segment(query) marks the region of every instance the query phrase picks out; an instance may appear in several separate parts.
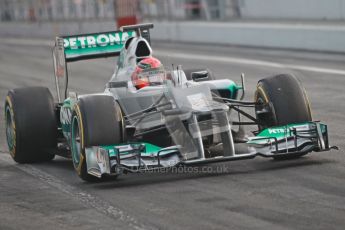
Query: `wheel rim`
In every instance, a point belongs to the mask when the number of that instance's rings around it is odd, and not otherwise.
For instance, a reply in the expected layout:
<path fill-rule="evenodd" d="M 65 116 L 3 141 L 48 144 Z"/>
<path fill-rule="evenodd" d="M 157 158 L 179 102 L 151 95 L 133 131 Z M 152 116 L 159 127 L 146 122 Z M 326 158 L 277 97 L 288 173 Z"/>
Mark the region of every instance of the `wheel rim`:
<path fill-rule="evenodd" d="M 276 122 L 276 120 L 275 113 L 271 110 L 275 108 L 273 108 L 270 106 L 269 105 L 270 109 L 270 113 L 268 117 L 266 117 L 266 116 L 260 119 L 263 124 L 259 125 L 258 124 L 259 130 L 262 130 L 271 126 L 274 126 Z M 270 102 L 267 99 L 267 95 L 266 97 L 261 94 L 262 93 L 257 92 L 255 96 L 255 101 L 258 103 L 264 104 Z"/>
<path fill-rule="evenodd" d="M 262 104 L 264 103 L 264 101 L 260 95 L 257 95 L 256 98 L 256 102 Z M 259 124 L 258 126 L 259 130 L 263 130 L 265 126 Z"/>
<path fill-rule="evenodd" d="M 73 163 L 76 168 L 78 167 L 80 163 L 81 150 L 80 135 L 79 119 L 75 116 L 72 121 L 71 140 L 71 145 L 72 159 Z"/>
<path fill-rule="evenodd" d="M 16 138 L 14 121 L 12 113 L 10 108 L 7 104 L 5 112 L 6 128 L 6 135 L 8 147 L 11 154 L 14 155 L 14 150 L 16 142 Z"/>

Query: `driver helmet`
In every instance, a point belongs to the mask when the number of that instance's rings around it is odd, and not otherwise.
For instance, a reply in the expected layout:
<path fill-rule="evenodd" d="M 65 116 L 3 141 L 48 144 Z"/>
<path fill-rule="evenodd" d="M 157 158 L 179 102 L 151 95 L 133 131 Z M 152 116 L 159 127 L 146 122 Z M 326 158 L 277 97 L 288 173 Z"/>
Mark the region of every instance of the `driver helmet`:
<path fill-rule="evenodd" d="M 132 75 L 132 80 L 133 84 L 137 89 L 141 89 L 142 88 L 150 85 L 150 81 L 148 77 L 141 76 L 140 73 L 141 73 L 146 70 L 152 70 L 161 68 L 162 66 L 161 62 L 156 58 L 152 57 L 147 57 L 149 58 L 145 58 L 138 62 L 138 63 Z"/>

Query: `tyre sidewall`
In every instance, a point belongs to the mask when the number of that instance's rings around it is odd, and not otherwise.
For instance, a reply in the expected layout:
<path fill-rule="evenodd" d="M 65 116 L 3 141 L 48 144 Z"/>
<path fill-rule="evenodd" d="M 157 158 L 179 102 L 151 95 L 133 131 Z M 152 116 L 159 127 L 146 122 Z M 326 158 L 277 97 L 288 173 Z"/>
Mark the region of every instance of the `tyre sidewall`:
<path fill-rule="evenodd" d="M 265 103 L 270 103 L 271 109 L 271 115 L 273 118 L 266 122 L 265 127 L 280 126 L 289 124 L 307 122 L 312 120 L 310 104 L 308 99 L 304 88 L 296 77 L 288 74 L 282 74 L 269 78 L 263 79 L 258 82 L 257 89 L 255 95 L 255 101 L 257 101 L 261 98 Z"/>
<path fill-rule="evenodd" d="M 8 92 L 5 104 L 5 117 L 7 117 L 6 111 L 10 111 L 14 133 L 14 144 L 12 149 L 9 149 L 12 157 L 17 163 L 27 163 L 50 160 L 54 158 L 54 154 L 48 153 L 49 149 L 54 149 L 57 145 L 57 123 L 55 113 L 55 105 L 52 96 L 47 88 L 41 87 L 30 87 L 26 88 L 15 89 Z"/>
<path fill-rule="evenodd" d="M 90 100 L 79 100 L 75 105 L 73 109 L 71 124 L 71 138 L 70 142 L 72 157 L 73 164 L 76 171 L 79 177 L 84 180 L 90 182 L 97 182 L 101 179 L 91 175 L 87 172 L 86 151 L 87 146 L 88 147 L 115 144 L 117 144 L 124 140 L 124 126 L 123 119 L 120 106 L 117 103 L 117 102 L 105 104 L 104 109 L 112 109 L 108 106 L 114 106 L 114 111 L 112 115 L 116 119 L 109 119 L 117 123 L 114 127 L 109 124 L 107 125 L 113 129 L 115 127 L 119 129 L 119 133 L 113 136 L 114 142 L 110 143 L 106 143 L 97 144 L 97 141 L 101 140 L 104 138 L 108 138 L 107 134 L 107 130 L 103 130 L 104 132 L 101 137 L 97 136 L 95 137 L 91 131 L 101 133 L 94 129 L 98 128 L 96 122 L 109 121 L 108 119 L 101 120 L 100 118 L 94 117 L 95 113 L 90 112 L 96 107 L 92 105 L 98 101 Z M 78 154 L 76 148 L 78 143 L 76 143 L 75 139 L 75 132 L 74 128 L 78 127 L 80 140 L 80 151 Z M 78 125 L 73 124 L 78 121 Z M 89 115 L 89 119 L 87 119 L 88 114 Z M 75 160 L 79 158 L 78 162 Z M 110 99 L 107 96 L 106 99 Z M 96 111 L 100 113 L 102 111 Z M 114 134 L 111 131 L 110 134 Z M 95 119 L 90 119 L 92 117 Z M 86 113 L 89 111 L 89 114 Z M 89 124 L 86 122 L 90 122 Z"/>

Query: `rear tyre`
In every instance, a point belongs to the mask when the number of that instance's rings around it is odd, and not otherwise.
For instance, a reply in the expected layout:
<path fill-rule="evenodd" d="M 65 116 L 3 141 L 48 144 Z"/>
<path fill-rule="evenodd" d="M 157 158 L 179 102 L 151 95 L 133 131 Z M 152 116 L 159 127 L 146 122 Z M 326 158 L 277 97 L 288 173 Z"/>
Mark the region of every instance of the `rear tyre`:
<path fill-rule="evenodd" d="M 193 73 L 198 72 L 207 72 L 208 78 L 206 79 L 201 79 L 195 81 L 199 81 L 204 81 L 215 80 L 215 79 L 212 72 L 211 73 L 210 69 L 188 69 L 184 70 L 184 72 L 188 81 L 192 80 L 194 81 L 196 80 L 194 80 L 192 76 L 193 76 Z"/>
<path fill-rule="evenodd" d="M 5 125 L 7 141 L 10 154 L 15 161 L 19 163 L 29 163 L 47 161 L 52 160 L 55 155 L 50 153 L 50 150 L 55 149 L 57 145 L 57 122 L 55 112 L 55 106 L 53 98 L 48 88 L 42 87 L 29 87 L 27 88 L 20 88 L 9 91 L 5 103 Z"/>
<path fill-rule="evenodd" d="M 312 121 L 312 117 L 310 104 L 304 88 L 300 82 L 295 76 L 288 74 L 279 75 L 263 79 L 258 82 L 255 94 L 255 101 L 263 103 L 268 105 L 269 113 L 260 114 L 256 111 L 257 120 L 262 124 L 258 126 L 260 130 L 274 126 L 281 126 L 289 124 Z M 274 159 L 289 159 L 299 157 L 305 154 L 300 154 L 292 156 L 275 157 Z"/>
<path fill-rule="evenodd" d="M 87 173 L 87 162 L 86 161 L 85 148 L 93 146 L 110 145 L 118 144 L 123 142 L 125 138 L 124 125 L 121 109 L 117 102 L 111 96 L 99 95 L 94 96 L 88 96 L 80 98 L 77 104 L 75 105 L 71 124 L 71 148 L 73 165 L 80 178 L 86 181 L 91 182 L 100 181 L 100 179 Z"/>

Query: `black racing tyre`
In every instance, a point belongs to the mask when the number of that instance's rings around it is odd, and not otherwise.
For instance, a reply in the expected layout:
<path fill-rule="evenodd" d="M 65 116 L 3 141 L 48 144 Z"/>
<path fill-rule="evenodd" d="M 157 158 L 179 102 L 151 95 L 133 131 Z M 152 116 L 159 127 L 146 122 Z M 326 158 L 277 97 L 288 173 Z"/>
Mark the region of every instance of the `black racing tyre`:
<path fill-rule="evenodd" d="M 196 81 L 204 81 L 215 80 L 215 79 L 212 72 L 211 73 L 210 69 L 198 69 L 194 68 L 196 69 L 187 69 L 183 70 L 186 76 L 187 80 L 193 80 L 192 75 L 195 72 L 199 72 L 206 71 L 208 74 L 208 78 L 206 79 L 201 79 Z"/>
<path fill-rule="evenodd" d="M 49 152 L 57 147 L 57 133 L 58 135 L 57 121 L 55 113 L 55 106 L 53 98 L 48 88 L 42 87 L 28 87 L 26 88 L 19 88 L 9 91 L 5 103 L 5 125 L 7 141 L 10 154 L 15 161 L 19 163 L 29 163 L 47 161 L 52 160 L 55 155 Z"/>
<path fill-rule="evenodd" d="M 310 103 L 306 94 L 306 92 L 300 81 L 295 76 L 288 74 L 282 74 L 275 76 L 262 79 L 258 82 L 255 94 L 255 101 L 267 104 L 269 105 L 269 113 L 262 115 L 257 114 L 257 118 L 262 124 L 258 126 L 260 130 L 274 126 L 281 126 L 289 124 L 312 121 L 312 117 Z M 276 157 L 275 159 L 297 158 L 303 154 L 296 156 L 290 156 Z"/>
<path fill-rule="evenodd" d="M 257 89 L 255 93 L 255 102 L 271 103 L 272 107 L 271 115 L 270 119 L 264 120 L 264 118 L 257 117 L 262 120 L 264 128 L 275 126 L 280 126 L 289 124 L 294 123 L 300 123 L 310 121 L 312 120 L 312 118 L 309 100 L 308 99 L 304 88 L 300 82 L 297 78 L 289 74 L 283 74 L 272 77 L 263 79 L 259 81 L 257 85 Z"/>
<path fill-rule="evenodd" d="M 124 122 L 120 106 L 118 104 L 113 97 L 104 95 L 93 95 L 81 97 L 75 107 L 72 115 L 71 130 L 71 148 L 73 165 L 80 178 L 86 181 L 91 182 L 99 181 L 100 179 L 87 173 L 85 149 L 87 147 L 105 145 L 113 145 L 121 143 L 125 140 Z"/>

